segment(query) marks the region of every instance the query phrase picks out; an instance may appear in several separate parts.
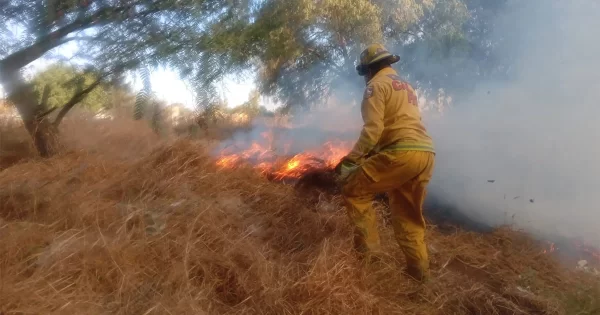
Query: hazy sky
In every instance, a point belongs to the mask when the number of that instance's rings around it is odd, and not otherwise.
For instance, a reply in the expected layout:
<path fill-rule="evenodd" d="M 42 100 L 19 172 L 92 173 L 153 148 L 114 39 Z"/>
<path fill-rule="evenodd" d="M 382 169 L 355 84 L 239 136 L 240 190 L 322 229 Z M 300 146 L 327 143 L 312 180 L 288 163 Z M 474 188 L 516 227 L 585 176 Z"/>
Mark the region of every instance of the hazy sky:
<path fill-rule="evenodd" d="M 170 103 L 182 103 L 190 108 L 195 106 L 190 87 L 180 78 L 176 72 L 168 69 L 157 69 L 151 75 L 151 82 L 153 90 L 158 97 Z M 222 97 L 225 98 L 230 106 L 237 106 L 248 100 L 248 96 L 254 87 L 254 85 L 251 79 L 242 80 L 230 78 L 225 78 L 219 88 Z M 67 59 L 72 58 L 76 52 L 77 46 L 71 43 L 63 45 L 56 50 L 56 53 Z M 33 73 L 42 69 L 55 61 L 48 58 L 42 58 L 37 60 L 28 66 L 28 73 Z M 131 80 L 136 91 L 141 88 L 141 81 Z M 77 60 L 73 59 L 72 62 L 77 64 Z"/>
<path fill-rule="evenodd" d="M 152 73 L 151 78 L 151 83 L 154 91 L 158 97 L 163 99 L 170 103 L 182 103 L 189 107 L 194 107 L 194 102 L 192 93 L 190 92 L 192 87 L 188 85 L 184 81 L 180 79 L 176 72 L 166 69 L 161 69 Z M 225 98 L 230 106 L 236 106 L 241 104 L 248 100 L 249 95 L 254 86 L 252 80 L 246 80 L 246 82 L 237 82 L 230 78 L 223 80 L 220 88 L 221 97 Z M 134 86 L 136 90 L 141 88 L 141 82 L 137 82 Z"/>

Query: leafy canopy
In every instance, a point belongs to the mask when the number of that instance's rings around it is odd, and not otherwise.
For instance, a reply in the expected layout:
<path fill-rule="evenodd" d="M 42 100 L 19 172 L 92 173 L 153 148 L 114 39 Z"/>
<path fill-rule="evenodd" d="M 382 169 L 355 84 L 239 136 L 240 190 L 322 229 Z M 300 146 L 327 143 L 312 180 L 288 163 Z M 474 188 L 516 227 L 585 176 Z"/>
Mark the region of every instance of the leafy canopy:
<path fill-rule="evenodd" d="M 504 1 L 480 0 L 311 0 L 292 0 L 286 1 L 266 0 L 257 12 L 255 22 L 245 29 L 242 44 L 231 39 L 226 42 L 243 47 L 250 52 L 251 60 L 259 71 L 258 82 L 261 92 L 276 96 L 287 105 L 306 107 L 322 102 L 323 97 L 339 91 L 338 98 L 353 100 L 359 99 L 364 83 L 354 70 L 355 62 L 362 49 L 374 42 L 382 42 L 401 55 L 402 60 L 398 65 L 402 74 L 423 90 L 434 91 L 440 88 L 446 88 L 454 93 L 466 93 L 473 82 L 493 72 L 494 63 L 493 46 L 490 42 L 491 20 Z M 229 37 L 240 38 L 237 33 Z"/>
<path fill-rule="evenodd" d="M 80 71 L 76 67 L 59 63 L 51 66 L 39 73 L 32 79 L 32 83 L 40 104 L 42 103 L 42 98 L 45 89 L 49 89 L 48 97 L 45 104 L 47 109 L 56 107 L 60 108 L 70 101 L 72 97 L 82 89 L 82 87 L 90 85 L 98 79 L 98 74 L 91 72 Z M 104 108 L 108 105 L 107 101 L 109 89 L 109 84 L 102 84 L 86 95 L 86 97 L 80 102 L 80 106 L 93 111 L 97 111 Z"/>
<path fill-rule="evenodd" d="M 253 2 L 243 0 L 53 0 L 14 0 L 0 2 L 0 17 L 3 21 L 0 25 L 0 70 L 3 85 L 13 86 L 11 75 L 33 61 L 43 56 L 48 56 L 53 49 L 69 42 L 75 43 L 79 48 L 75 58 L 104 72 L 112 71 L 121 72 L 126 70 L 163 65 L 177 69 L 187 78 L 194 82 L 199 96 L 206 98 L 212 95 L 212 84 L 220 75 L 216 66 L 230 68 L 239 52 L 223 51 L 223 43 L 213 39 L 213 34 L 226 24 L 229 31 L 248 19 Z"/>
<path fill-rule="evenodd" d="M 176 69 L 196 87 L 196 97 L 202 106 L 218 102 L 214 84 L 224 75 L 250 69 L 257 72 L 257 82 L 261 93 L 274 96 L 289 106 L 308 106 L 319 103 L 323 98 L 343 86 L 345 98 L 354 99 L 360 95 L 363 83 L 354 70 L 356 57 L 365 46 L 373 42 L 382 42 L 401 54 L 403 59 L 399 66 L 403 74 L 420 87 L 431 90 L 446 86 L 458 92 L 465 88 L 454 83 L 493 72 L 493 45 L 489 40 L 490 24 L 486 24 L 504 0 L 196 0 L 13 0 L 0 3 L 0 56 L 0 72 L 9 73 L 44 55 L 67 42 L 76 43 L 81 49 L 76 57 L 102 71 L 120 72 L 132 69 L 150 69 L 162 65 Z"/>

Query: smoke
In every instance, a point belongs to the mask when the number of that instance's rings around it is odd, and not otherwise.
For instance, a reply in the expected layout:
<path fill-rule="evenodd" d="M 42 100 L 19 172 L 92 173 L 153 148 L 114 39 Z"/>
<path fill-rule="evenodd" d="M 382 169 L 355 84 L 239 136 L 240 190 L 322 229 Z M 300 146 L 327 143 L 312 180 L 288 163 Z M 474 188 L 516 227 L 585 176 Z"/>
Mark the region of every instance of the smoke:
<path fill-rule="evenodd" d="M 356 86 L 361 81 L 339 78 L 333 95 L 317 107 L 311 110 L 296 109 L 288 116 L 264 120 L 260 119 L 253 121 L 251 130 L 237 133 L 230 139 L 224 142 L 217 148 L 216 152 L 220 152 L 225 148 L 234 146 L 240 150 L 247 149 L 253 142 L 257 142 L 264 146 L 266 143 L 276 155 L 288 156 L 321 148 L 326 143 L 334 140 L 336 145 L 342 144 L 346 147 L 350 147 L 359 135 L 362 122 L 359 104 L 356 98 L 349 97 L 347 91 L 349 86 Z"/>
<path fill-rule="evenodd" d="M 501 43 L 499 54 L 509 66 L 508 79 L 479 82 L 475 92 L 442 114 L 424 111 L 424 120 L 435 142 L 437 154 L 435 175 L 430 185 L 429 201 L 439 205 L 451 206 L 474 220 L 491 225 L 511 224 L 544 237 L 556 236 L 577 237 L 600 244 L 600 213 L 595 194 L 600 176 L 600 147 L 595 142 L 600 134 L 600 124 L 596 123 L 600 115 L 600 42 L 596 33 L 600 26 L 600 4 L 595 0 L 562 1 L 558 0 L 511 0 L 494 23 L 496 40 Z M 316 147 L 334 138 L 355 142 L 362 124 L 358 107 L 342 97 L 325 108 L 310 113 L 296 114 L 289 127 L 275 131 L 276 151 L 289 142 L 293 145 L 280 153 L 292 154 Z M 260 139 L 269 126 L 257 125 L 250 134 L 236 136 L 233 141 L 246 143 Z M 338 93 L 355 86 L 357 82 L 348 82 Z"/>
<path fill-rule="evenodd" d="M 600 184 L 600 148 L 596 142 L 600 133 L 598 121 L 600 114 L 600 41 L 596 31 L 600 28 L 600 3 L 594 0 L 561 1 L 555 0 L 516 1 L 508 3 L 508 9 L 496 23 L 495 33 L 503 41 L 502 54 L 511 64 L 510 79 L 502 82 L 482 82 L 466 102 L 456 105 L 440 117 L 428 116 L 426 121 L 435 142 L 438 153 L 435 175 L 430 188 L 430 197 L 459 209 L 472 218 L 492 225 L 513 224 L 534 233 L 582 238 L 600 245 L 600 209 L 596 194 Z"/>

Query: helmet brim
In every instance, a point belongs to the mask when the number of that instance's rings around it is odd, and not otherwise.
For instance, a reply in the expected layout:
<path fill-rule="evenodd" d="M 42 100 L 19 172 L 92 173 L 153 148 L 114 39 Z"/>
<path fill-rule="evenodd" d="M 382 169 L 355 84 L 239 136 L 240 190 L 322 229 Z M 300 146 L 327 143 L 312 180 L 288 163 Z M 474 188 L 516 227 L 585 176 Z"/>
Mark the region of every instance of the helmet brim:
<path fill-rule="evenodd" d="M 394 64 L 400 61 L 400 56 L 396 55 L 391 55 L 375 60 L 368 64 L 361 64 L 356 66 L 356 70 L 357 70 L 359 76 L 363 76 L 367 74 L 367 71 L 370 66 L 375 64 L 378 63 L 384 63 L 384 62 L 390 65 Z"/>
<path fill-rule="evenodd" d="M 390 63 L 390 64 L 394 64 L 400 61 L 400 56 L 396 55 L 393 55 L 389 57 Z"/>

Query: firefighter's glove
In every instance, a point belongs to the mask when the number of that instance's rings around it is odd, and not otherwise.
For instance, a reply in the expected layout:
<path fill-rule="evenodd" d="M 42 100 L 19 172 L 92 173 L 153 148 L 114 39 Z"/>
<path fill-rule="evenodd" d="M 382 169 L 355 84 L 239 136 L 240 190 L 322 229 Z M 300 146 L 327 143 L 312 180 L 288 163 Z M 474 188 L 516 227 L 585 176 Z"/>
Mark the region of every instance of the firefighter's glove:
<path fill-rule="evenodd" d="M 358 168 L 357 164 L 347 159 L 348 158 L 343 158 L 337 165 L 335 168 L 335 172 L 339 177 L 341 180 L 345 180 L 350 174 Z"/>

